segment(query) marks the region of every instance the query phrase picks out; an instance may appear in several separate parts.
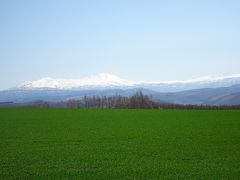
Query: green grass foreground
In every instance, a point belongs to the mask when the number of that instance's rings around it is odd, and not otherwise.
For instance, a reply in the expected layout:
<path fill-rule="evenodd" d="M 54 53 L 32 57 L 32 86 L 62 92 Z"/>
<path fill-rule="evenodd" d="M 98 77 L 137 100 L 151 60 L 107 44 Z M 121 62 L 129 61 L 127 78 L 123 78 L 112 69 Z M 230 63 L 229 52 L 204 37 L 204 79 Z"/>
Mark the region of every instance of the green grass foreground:
<path fill-rule="evenodd" d="M 0 109 L 0 179 L 238 179 L 240 175 L 240 111 L 225 111 L 163 110 L 102 110 L 94 109 L 90 110 L 66 109 Z"/>

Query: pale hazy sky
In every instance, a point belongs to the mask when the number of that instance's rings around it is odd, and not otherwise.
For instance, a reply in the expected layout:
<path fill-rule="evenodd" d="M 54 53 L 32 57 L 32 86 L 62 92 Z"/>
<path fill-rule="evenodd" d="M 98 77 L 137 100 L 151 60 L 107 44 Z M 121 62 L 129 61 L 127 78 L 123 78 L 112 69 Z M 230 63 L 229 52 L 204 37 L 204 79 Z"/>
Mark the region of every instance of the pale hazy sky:
<path fill-rule="evenodd" d="M 115 74 L 125 79 L 138 80 L 184 80 L 209 75 L 226 75 L 240 73 L 240 0 L 204 0 L 198 1 L 188 0 L 171 0 L 167 1 L 155 0 L 121 0 L 117 1 L 111 0 L 67 0 L 63 1 L 45 0 L 36 1 L 16 0 L 0 0 L 0 89 L 9 88 L 27 80 L 35 80 L 43 77 L 78 78 L 103 72 Z"/>

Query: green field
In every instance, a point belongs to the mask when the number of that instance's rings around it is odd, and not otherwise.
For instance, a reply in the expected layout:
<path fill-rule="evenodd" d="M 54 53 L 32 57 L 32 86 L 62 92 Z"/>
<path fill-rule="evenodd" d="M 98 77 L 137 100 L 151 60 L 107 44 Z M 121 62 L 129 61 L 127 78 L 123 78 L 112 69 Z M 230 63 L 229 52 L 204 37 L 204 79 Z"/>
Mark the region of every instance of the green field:
<path fill-rule="evenodd" d="M 104 110 L 90 109 L 86 110 L 70 109 L 0 109 L 0 179 L 240 179 L 240 111 L 194 111 L 188 110 L 184 111 L 170 110 Z"/>

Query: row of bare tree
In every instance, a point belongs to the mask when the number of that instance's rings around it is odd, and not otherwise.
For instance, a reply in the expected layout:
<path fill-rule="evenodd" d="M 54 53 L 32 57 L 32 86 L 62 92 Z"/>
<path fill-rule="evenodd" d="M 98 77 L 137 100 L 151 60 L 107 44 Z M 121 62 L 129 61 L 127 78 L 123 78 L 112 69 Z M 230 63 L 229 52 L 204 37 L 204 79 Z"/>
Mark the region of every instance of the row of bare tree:
<path fill-rule="evenodd" d="M 118 108 L 125 109 L 123 108 L 130 109 L 184 109 L 215 110 L 219 110 L 236 109 L 240 109 L 240 105 L 235 105 L 231 106 L 227 105 L 216 106 L 204 105 L 182 105 L 178 104 L 160 103 L 153 101 L 152 99 L 145 95 L 144 96 L 140 90 L 139 92 L 138 92 L 134 95 L 130 97 L 114 96 L 102 96 L 104 97 L 96 96 L 88 97 L 86 96 L 82 99 L 74 99 L 67 101 L 66 106 L 70 108 Z"/>

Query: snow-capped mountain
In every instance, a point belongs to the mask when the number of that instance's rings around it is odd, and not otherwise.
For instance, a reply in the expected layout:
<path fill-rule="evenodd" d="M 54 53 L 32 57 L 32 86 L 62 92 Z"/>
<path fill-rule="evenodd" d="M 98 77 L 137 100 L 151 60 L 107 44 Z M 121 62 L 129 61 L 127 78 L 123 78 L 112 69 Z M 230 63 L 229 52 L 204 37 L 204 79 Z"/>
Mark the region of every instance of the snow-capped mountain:
<path fill-rule="evenodd" d="M 34 81 L 27 81 L 20 85 L 17 89 L 62 89 L 66 90 L 87 89 L 110 89 L 117 88 L 121 89 L 132 88 L 144 88 L 153 90 L 161 92 L 173 92 L 192 89 L 206 88 L 225 87 L 231 86 L 235 84 L 240 84 L 240 74 L 228 76 L 213 77 L 213 76 L 202 77 L 194 79 L 181 81 L 134 81 L 123 79 L 115 75 L 103 73 L 100 74 L 80 79 L 64 79 L 44 78 Z"/>
<path fill-rule="evenodd" d="M 88 88 L 107 87 L 127 86 L 131 86 L 135 83 L 133 81 L 122 79 L 115 75 L 114 75 L 103 73 L 100 74 L 80 79 L 57 79 L 49 78 L 49 77 L 34 81 L 27 81 L 20 85 L 19 88 L 33 89 L 38 88 L 46 88 L 65 89 L 71 89 Z"/>
<path fill-rule="evenodd" d="M 109 74 L 99 74 L 97 75 L 79 79 L 63 79 L 45 78 L 38 80 L 25 82 L 16 88 L 8 89 L 10 90 L 0 91 L 0 102 L 11 102 L 15 103 L 32 102 L 40 100 L 54 102 L 65 101 L 71 99 L 80 99 L 86 96 L 112 96 L 116 95 L 125 96 L 131 96 L 140 90 L 146 95 L 149 95 L 159 102 L 168 102 L 182 104 L 231 104 L 240 104 L 239 100 L 240 88 L 240 74 L 228 76 L 214 77 L 209 76 L 190 80 L 180 81 L 137 81 L 133 81 L 120 78 L 117 76 Z"/>

